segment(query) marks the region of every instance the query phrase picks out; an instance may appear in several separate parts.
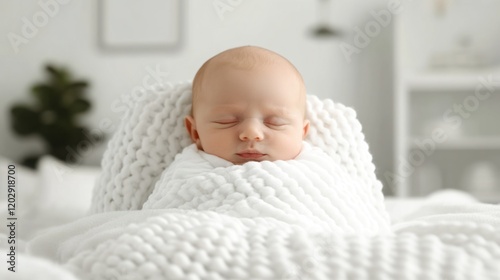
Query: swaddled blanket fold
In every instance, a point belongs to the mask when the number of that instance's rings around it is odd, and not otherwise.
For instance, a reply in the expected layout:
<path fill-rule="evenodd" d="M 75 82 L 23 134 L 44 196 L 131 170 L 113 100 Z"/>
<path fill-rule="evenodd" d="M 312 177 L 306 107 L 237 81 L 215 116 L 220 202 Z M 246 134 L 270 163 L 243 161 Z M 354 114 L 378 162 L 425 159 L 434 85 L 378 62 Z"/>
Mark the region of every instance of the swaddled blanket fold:
<path fill-rule="evenodd" d="M 374 195 L 371 187 L 354 176 L 350 175 L 321 150 L 304 142 L 302 151 L 295 159 L 284 161 L 251 161 L 241 165 L 235 165 L 221 158 L 199 151 L 194 143 L 187 147 L 175 159 L 169 168 L 163 173 L 154 190 L 144 205 L 142 209 L 167 209 L 171 208 L 191 210 L 211 211 L 241 218 L 252 218 L 256 217 L 276 219 L 286 223 L 299 225 L 311 231 L 366 234 L 374 234 L 388 231 L 390 224 L 386 210 L 378 208 L 382 204 L 376 199 L 382 199 L 382 195 Z"/>

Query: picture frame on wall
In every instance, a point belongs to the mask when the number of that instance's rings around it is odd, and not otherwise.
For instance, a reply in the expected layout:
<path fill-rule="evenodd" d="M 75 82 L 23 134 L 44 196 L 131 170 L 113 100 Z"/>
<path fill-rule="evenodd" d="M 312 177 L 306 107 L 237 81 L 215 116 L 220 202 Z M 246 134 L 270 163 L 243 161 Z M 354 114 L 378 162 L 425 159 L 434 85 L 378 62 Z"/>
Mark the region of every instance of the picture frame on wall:
<path fill-rule="evenodd" d="M 174 49 L 180 45 L 181 37 L 181 0 L 100 0 L 98 6 L 99 12 L 98 28 L 99 46 L 105 50 L 128 51 L 166 51 Z"/>

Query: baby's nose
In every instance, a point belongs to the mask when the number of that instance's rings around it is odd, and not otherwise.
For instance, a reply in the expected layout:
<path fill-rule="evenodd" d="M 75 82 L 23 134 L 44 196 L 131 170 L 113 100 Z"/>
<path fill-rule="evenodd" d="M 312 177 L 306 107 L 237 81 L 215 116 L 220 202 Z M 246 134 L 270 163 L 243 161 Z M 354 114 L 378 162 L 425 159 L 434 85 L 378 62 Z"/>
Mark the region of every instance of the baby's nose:
<path fill-rule="evenodd" d="M 261 141 L 264 139 L 264 135 L 263 131 L 262 126 L 263 125 L 259 119 L 251 118 L 252 119 L 247 119 L 243 121 L 241 131 L 239 136 L 240 140 L 245 141 Z"/>

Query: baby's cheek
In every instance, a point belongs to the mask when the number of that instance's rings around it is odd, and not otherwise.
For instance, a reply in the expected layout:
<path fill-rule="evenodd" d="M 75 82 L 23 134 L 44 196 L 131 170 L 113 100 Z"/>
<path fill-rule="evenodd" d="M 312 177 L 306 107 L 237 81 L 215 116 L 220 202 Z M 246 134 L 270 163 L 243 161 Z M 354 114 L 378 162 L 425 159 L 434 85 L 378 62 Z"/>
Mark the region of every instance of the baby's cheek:
<path fill-rule="evenodd" d="M 208 134 L 206 140 L 204 144 L 205 152 L 211 153 L 220 156 L 224 153 L 224 151 L 228 150 L 228 141 L 227 137 L 229 137 L 223 133 L 219 132 L 213 132 L 212 134 Z"/>
<path fill-rule="evenodd" d="M 276 141 L 274 145 L 275 145 L 276 151 L 279 153 L 275 156 L 279 157 L 276 159 L 287 160 L 292 159 L 300 152 L 301 146 L 301 141 L 297 141 L 295 135 L 287 134 L 286 135 L 282 135 L 279 137 L 279 141 Z"/>

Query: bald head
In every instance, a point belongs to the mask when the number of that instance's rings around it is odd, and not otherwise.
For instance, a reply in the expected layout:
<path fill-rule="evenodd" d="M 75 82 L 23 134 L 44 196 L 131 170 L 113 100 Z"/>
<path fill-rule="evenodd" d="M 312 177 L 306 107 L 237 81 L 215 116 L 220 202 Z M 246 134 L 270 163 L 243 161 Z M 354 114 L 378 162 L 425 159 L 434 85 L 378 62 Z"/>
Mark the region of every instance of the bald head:
<path fill-rule="evenodd" d="M 207 78 L 210 73 L 224 67 L 228 67 L 240 70 L 251 70 L 262 66 L 271 65 L 277 65 L 288 71 L 298 81 L 300 94 L 303 99 L 305 105 L 305 96 L 306 92 L 304 82 L 302 76 L 292 63 L 282 56 L 269 50 L 263 48 L 252 46 L 244 46 L 227 50 L 220 53 L 211 58 L 203 64 L 196 74 L 193 81 L 192 90 L 193 97 L 191 114 L 192 116 L 201 94 L 202 95 L 205 87 Z"/>
<path fill-rule="evenodd" d="M 219 157 L 236 164 L 242 164 L 249 161 L 276 160 L 287 160 L 295 158 L 300 152 L 309 128 L 309 122 L 306 117 L 306 97 L 303 79 L 295 67 L 285 58 L 271 51 L 262 48 L 247 46 L 227 50 L 209 59 L 198 71 L 193 82 L 192 113 L 185 118 L 185 126 L 192 140 L 200 151 Z M 248 149 L 253 151 L 249 157 Z"/>

